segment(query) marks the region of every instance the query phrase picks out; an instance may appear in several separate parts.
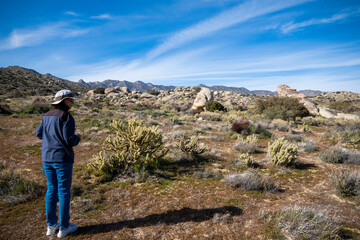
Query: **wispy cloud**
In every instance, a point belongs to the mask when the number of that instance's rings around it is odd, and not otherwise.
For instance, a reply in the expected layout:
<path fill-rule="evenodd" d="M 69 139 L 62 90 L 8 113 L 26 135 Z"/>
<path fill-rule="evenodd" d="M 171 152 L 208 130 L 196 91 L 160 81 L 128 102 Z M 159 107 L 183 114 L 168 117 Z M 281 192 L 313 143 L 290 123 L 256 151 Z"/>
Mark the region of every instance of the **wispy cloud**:
<path fill-rule="evenodd" d="M 202 21 L 189 27 L 174 33 L 163 42 L 148 53 L 148 58 L 154 58 L 166 52 L 191 41 L 229 27 L 239 23 L 244 22 L 252 18 L 284 9 L 293 6 L 309 1 L 310 0 L 292 0 L 286 1 L 264 0 L 251 0 L 229 10 L 224 11 L 213 17 Z"/>
<path fill-rule="evenodd" d="M 322 18 L 318 19 L 314 18 L 306 21 L 296 23 L 292 22 L 290 22 L 281 26 L 280 29 L 282 33 L 286 34 L 294 31 L 298 31 L 303 29 L 306 27 L 314 25 L 327 24 L 337 22 L 348 18 L 355 15 L 359 15 L 360 11 L 353 11 L 355 12 L 346 13 L 342 13 L 336 14 L 328 18 Z"/>
<path fill-rule="evenodd" d="M 92 16 L 90 17 L 93 19 L 112 19 L 112 16 L 108 14 L 100 14 L 102 15 Z"/>
<path fill-rule="evenodd" d="M 55 23 L 46 25 L 42 25 L 37 27 L 33 29 L 16 29 L 12 31 L 8 37 L 0 41 L 0 50 L 16 49 L 21 47 L 38 45 L 50 40 L 57 38 L 70 38 L 80 36 L 86 34 L 90 29 L 76 29 L 72 28 L 69 24 L 62 22 L 58 22 L 60 23 Z"/>
<path fill-rule="evenodd" d="M 79 14 L 75 12 L 71 11 L 68 11 L 64 13 L 67 15 L 75 16 L 79 16 Z"/>

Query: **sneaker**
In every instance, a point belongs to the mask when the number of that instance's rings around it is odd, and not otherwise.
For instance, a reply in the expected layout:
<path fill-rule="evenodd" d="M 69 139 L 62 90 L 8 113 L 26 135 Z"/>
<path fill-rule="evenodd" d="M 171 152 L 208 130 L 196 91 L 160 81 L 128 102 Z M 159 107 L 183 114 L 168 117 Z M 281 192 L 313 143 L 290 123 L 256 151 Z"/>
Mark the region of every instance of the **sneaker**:
<path fill-rule="evenodd" d="M 64 229 L 60 229 L 57 235 L 58 238 L 63 238 L 69 234 L 77 230 L 77 225 L 75 224 L 70 224 L 68 228 Z"/>
<path fill-rule="evenodd" d="M 55 234 L 55 233 L 59 228 L 59 222 L 57 223 L 56 224 L 52 226 L 48 226 L 47 229 L 47 231 L 46 236 L 50 236 L 54 234 Z"/>

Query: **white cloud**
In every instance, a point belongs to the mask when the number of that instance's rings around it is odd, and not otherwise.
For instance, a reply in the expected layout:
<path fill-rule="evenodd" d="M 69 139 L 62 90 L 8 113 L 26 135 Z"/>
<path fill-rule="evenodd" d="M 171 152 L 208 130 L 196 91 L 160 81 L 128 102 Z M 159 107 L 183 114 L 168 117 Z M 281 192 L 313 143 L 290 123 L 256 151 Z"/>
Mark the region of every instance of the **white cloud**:
<path fill-rule="evenodd" d="M 314 25 L 325 24 L 333 23 L 338 21 L 343 20 L 357 14 L 359 14 L 359 10 L 351 13 L 342 13 L 336 14 L 329 18 L 312 19 L 305 21 L 296 23 L 292 22 L 290 22 L 281 26 L 280 29 L 284 34 L 291 33 L 289 32 L 301 30 L 306 27 Z"/>
<path fill-rule="evenodd" d="M 75 12 L 71 11 L 68 11 L 64 13 L 67 15 L 75 16 L 79 16 L 79 14 Z"/>
<path fill-rule="evenodd" d="M 178 47 L 193 40 L 197 39 L 220 30 L 227 28 L 239 23 L 244 22 L 252 18 L 277 11 L 309 1 L 310 0 L 290 0 L 286 1 L 264 0 L 251 0 L 229 10 L 224 11 L 213 17 L 202 21 L 189 27 L 174 33 L 161 44 L 156 47 L 148 53 L 148 58 L 154 58 L 168 51 Z"/>
<path fill-rule="evenodd" d="M 111 15 L 107 14 L 100 14 L 102 15 L 92 16 L 90 17 L 93 19 L 112 19 Z"/>
<path fill-rule="evenodd" d="M 5 50 L 18 48 L 26 46 L 31 46 L 38 45 L 50 40 L 58 38 L 70 38 L 75 37 L 86 34 L 90 29 L 74 29 L 67 24 L 68 23 L 60 22 L 46 25 L 42 25 L 37 27 L 33 29 L 17 29 L 13 30 L 7 38 L 0 41 L 1 45 L 0 50 Z"/>

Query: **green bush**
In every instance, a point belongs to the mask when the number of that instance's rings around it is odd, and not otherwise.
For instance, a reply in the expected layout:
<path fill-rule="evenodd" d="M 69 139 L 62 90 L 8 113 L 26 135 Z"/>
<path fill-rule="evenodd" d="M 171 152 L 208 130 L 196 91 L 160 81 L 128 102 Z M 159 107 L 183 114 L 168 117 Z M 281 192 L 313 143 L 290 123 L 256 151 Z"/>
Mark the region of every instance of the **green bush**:
<path fill-rule="evenodd" d="M 50 108 L 49 104 L 38 98 L 36 98 L 30 105 L 24 106 L 26 107 L 21 110 L 21 113 L 30 114 L 42 114 L 47 112 L 51 109 Z"/>
<path fill-rule="evenodd" d="M 273 142 L 269 143 L 268 148 L 270 158 L 270 162 L 274 165 L 279 166 L 290 166 L 294 164 L 298 156 L 298 148 L 293 144 L 288 145 L 286 139 L 285 141 L 283 137 L 278 139 Z"/>
<path fill-rule="evenodd" d="M 358 103 L 354 103 L 350 101 L 336 101 L 332 103 L 331 103 L 329 107 L 332 109 L 334 109 L 342 112 L 349 113 L 354 112 L 354 111 L 359 109 L 360 108 L 356 107 Z"/>
<path fill-rule="evenodd" d="M 221 111 L 225 112 L 226 110 L 224 106 L 220 103 L 216 101 L 208 101 L 210 102 L 206 102 L 205 107 L 206 111 L 212 112 L 217 111 Z"/>
<path fill-rule="evenodd" d="M 309 111 L 305 107 L 305 106 L 298 101 L 298 99 L 286 97 L 271 96 L 265 99 L 258 99 L 255 104 L 255 113 L 262 114 L 266 117 L 270 119 L 280 119 L 288 121 L 291 120 L 295 121 L 296 117 L 305 117 L 310 115 Z"/>
<path fill-rule="evenodd" d="M 95 94 L 105 94 L 105 88 L 96 88 L 94 91 Z"/>
<path fill-rule="evenodd" d="M 162 135 L 156 126 L 147 127 L 141 122 L 134 119 L 127 121 L 119 121 L 115 120 L 110 124 L 111 130 L 115 132 L 115 136 L 109 136 L 105 141 L 105 147 L 96 155 L 92 158 L 88 164 L 89 168 L 101 171 L 107 175 L 113 177 L 119 174 L 129 172 L 143 172 L 158 168 L 158 160 L 162 158 L 167 153 L 167 149 L 163 147 Z"/>

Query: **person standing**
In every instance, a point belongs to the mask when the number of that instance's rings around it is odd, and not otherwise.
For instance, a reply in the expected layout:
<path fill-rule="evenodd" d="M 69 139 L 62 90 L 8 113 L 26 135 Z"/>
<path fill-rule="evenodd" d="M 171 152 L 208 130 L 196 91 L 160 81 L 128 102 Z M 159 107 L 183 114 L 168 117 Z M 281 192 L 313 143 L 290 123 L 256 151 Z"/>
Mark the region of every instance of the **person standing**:
<path fill-rule="evenodd" d="M 81 135 L 75 135 L 75 122 L 69 111 L 74 103 L 75 98 L 70 90 L 60 90 L 55 95 L 55 101 L 51 103 L 51 110 L 46 113 L 36 131 L 36 136 L 42 140 L 42 152 L 41 156 L 45 175 L 47 180 L 47 189 L 45 202 L 47 225 L 47 230 L 46 235 L 51 236 L 59 229 L 57 237 L 62 238 L 77 230 L 77 224 L 70 224 L 70 192 L 72 181 L 72 175 L 74 159 L 74 154 L 73 147 L 77 145 L 81 139 Z M 59 200 L 59 221 L 57 215 L 57 200 Z"/>

